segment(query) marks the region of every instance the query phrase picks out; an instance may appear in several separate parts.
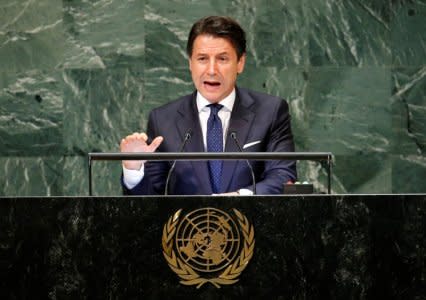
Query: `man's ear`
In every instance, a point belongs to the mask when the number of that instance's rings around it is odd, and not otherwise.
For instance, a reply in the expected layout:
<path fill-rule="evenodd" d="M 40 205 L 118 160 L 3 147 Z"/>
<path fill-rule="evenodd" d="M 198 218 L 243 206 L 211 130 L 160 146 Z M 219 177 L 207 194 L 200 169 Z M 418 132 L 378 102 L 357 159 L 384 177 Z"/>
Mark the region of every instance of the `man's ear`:
<path fill-rule="evenodd" d="M 246 56 L 245 52 L 240 58 L 237 63 L 237 73 L 240 74 L 243 72 L 245 64 Z"/>

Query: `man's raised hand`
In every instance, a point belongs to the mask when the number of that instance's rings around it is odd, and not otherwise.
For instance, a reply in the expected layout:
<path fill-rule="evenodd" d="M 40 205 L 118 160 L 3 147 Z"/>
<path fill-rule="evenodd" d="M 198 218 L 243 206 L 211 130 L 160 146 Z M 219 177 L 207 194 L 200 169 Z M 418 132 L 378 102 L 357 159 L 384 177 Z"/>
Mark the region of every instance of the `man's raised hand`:
<path fill-rule="evenodd" d="M 150 144 L 147 143 L 148 137 L 145 133 L 134 133 L 129 135 L 121 140 L 120 147 L 120 152 L 155 152 L 155 151 L 163 141 L 163 137 L 159 136 L 154 139 Z M 122 161 L 124 168 L 132 170 L 140 170 L 142 165 L 146 161 L 138 160 L 124 160 Z"/>

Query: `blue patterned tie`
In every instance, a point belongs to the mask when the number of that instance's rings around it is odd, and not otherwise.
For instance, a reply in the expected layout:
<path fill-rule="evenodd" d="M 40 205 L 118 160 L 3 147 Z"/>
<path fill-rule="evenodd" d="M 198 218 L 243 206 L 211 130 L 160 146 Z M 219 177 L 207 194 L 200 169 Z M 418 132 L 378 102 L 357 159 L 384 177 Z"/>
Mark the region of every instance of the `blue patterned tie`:
<path fill-rule="evenodd" d="M 223 105 L 217 104 L 211 104 L 207 106 L 210 107 L 210 115 L 207 124 L 207 152 L 223 152 L 223 135 L 222 124 L 220 119 L 218 115 L 219 110 L 223 107 Z M 222 161 L 214 160 L 209 162 L 210 179 L 212 186 L 213 193 L 218 193 L 220 189 L 222 166 Z"/>

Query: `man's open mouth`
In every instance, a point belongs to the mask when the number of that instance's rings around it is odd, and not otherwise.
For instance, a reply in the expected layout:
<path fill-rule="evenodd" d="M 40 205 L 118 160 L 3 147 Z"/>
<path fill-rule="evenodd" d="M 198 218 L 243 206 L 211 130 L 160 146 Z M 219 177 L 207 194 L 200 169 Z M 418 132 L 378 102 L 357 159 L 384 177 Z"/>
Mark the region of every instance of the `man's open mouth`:
<path fill-rule="evenodd" d="M 220 86 L 220 82 L 212 81 L 204 81 L 204 84 L 212 87 Z"/>

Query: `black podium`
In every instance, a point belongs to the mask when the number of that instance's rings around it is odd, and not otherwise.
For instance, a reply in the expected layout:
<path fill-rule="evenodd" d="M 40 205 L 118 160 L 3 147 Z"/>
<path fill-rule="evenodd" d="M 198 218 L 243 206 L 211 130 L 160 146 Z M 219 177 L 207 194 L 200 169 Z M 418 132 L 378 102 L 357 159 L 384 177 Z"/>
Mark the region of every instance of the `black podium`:
<path fill-rule="evenodd" d="M 257 298 L 280 299 L 384 299 L 421 299 L 425 294 L 425 260 L 426 251 L 424 231 L 426 195 L 321 195 L 299 196 L 205 197 L 115 197 L 0 198 L 1 257 L 1 299 L 173 299 L 184 297 L 211 299 Z M 236 214 L 234 208 L 244 216 L 254 234 L 250 237 L 242 235 L 242 245 L 253 245 L 252 257 L 236 278 L 237 282 L 216 285 L 206 281 L 202 286 L 181 284 L 182 278 L 172 269 L 163 252 L 165 244 L 179 247 L 178 243 L 163 240 L 172 236 L 170 227 L 166 230 L 165 224 L 172 222 L 176 212 L 180 211 L 179 219 L 195 211 L 221 211 L 232 217 Z M 193 243 L 195 253 L 204 240 L 200 239 Z M 191 262 L 187 256 L 175 254 L 184 262 Z M 236 258 L 250 254 L 248 250 L 236 254 Z M 178 264 L 177 271 L 186 269 Z M 196 237 L 197 232 L 185 235 Z M 235 263 L 230 257 L 229 264 Z"/>

